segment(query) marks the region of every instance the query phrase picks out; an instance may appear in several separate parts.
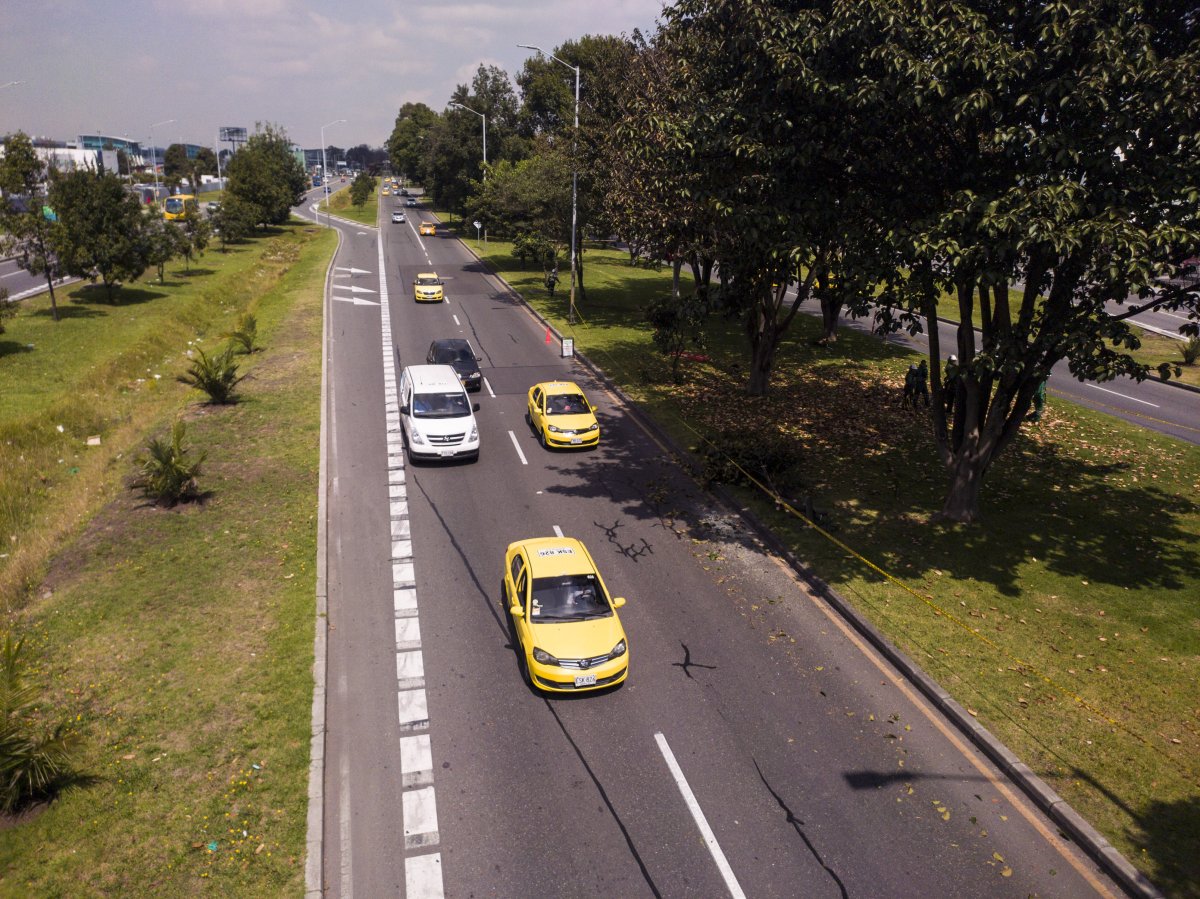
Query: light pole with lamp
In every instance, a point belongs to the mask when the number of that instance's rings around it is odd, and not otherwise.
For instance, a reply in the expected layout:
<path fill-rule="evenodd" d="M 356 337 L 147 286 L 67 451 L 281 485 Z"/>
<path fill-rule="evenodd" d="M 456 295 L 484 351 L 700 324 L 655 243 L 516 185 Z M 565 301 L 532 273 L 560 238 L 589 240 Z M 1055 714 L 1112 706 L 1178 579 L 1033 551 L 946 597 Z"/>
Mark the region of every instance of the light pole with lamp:
<path fill-rule="evenodd" d="M 451 102 L 450 106 L 459 108 L 477 115 L 482 119 L 482 142 L 483 164 L 483 179 L 486 183 L 487 175 L 487 115 L 477 111 L 463 104 L 456 102 Z M 486 235 L 486 228 L 483 233 Z M 486 243 L 486 236 L 483 241 Z"/>
<path fill-rule="evenodd" d="M 157 149 L 155 145 L 153 136 L 154 128 L 164 125 L 176 122 L 175 118 L 150 125 L 150 149 L 152 157 L 152 164 L 154 171 L 154 202 L 157 205 L 159 199 L 158 194 L 159 185 L 158 174 Z"/>
<path fill-rule="evenodd" d="M 530 45 L 517 45 L 521 48 L 534 50 L 563 65 L 575 73 L 575 96 L 574 119 L 572 190 L 571 260 L 571 275 L 568 323 L 574 325 L 575 313 L 576 271 L 577 190 L 577 167 L 576 162 L 578 130 L 578 118 L 580 83 L 580 67 L 573 66 L 539 47 Z"/>
<path fill-rule="evenodd" d="M 325 201 L 327 220 L 327 226 L 331 226 L 331 221 L 329 205 L 329 194 L 328 173 L 326 155 L 326 149 L 324 135 L 324 129 L 340 123 L 345 123 L 346 119 L 340 119 L 321 126 L 322 180 L 322 184 Z"/>

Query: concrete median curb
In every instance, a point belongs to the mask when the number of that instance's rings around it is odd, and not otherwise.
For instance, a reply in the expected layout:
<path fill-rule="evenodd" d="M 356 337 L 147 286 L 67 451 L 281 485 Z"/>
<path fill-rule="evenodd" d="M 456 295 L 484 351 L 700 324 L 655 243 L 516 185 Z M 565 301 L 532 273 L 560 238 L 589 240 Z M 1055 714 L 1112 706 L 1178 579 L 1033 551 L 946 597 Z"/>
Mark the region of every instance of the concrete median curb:
<path fill-rule="evenodd" d="M 995 765 L 1019 786 L 1029 799 L 1122 888 L 1139 899 L 1164 899 L 1163 894 L 1094 828 L 957 701 L 808 566 L 795 556 L 751 510 L 738 504 L 726 491 L 718 488 L 707 491 L 716 496 L 726 508 L 743 519 L 767 549 L 785 561 L 798 577 L 862 636 Z M 578 350 L 574 356 L 623 403 L 628 411 L 694 473 L 698 469 L 692 455 L 638 408 L 635 402 L 599 367 Z M 467 243 L 460 241 L 499 284 L 502 291 L 515 299 L 561 343 L 563 335 L 480 257 Z"/>

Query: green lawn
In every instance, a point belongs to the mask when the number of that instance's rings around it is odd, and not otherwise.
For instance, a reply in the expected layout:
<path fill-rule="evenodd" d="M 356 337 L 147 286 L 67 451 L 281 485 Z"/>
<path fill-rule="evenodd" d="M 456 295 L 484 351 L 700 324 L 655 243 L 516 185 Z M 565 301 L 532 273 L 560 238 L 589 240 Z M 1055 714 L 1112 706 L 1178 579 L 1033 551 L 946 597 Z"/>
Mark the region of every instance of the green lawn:
<path fill-rule="evenodd" d="M 714 433 L 763 434 L 792 449 L 794 464 L 775 481 L 793 510 L 814 508 L 821 530 L 754 488 L 732 488 L 812 568 L 863 611 L 1171 895 L 1196 896 L 1200 878 L 1200 721 L 1195 686 L 1200 669 L 1200 504 L 1200 449 L 1053 399 L 1040 425 L 1028 427 L 987 475 L 984 524 L 964 529 L 932 522 L 947 483 L 928 436 L 926 417 L 898 407 L 903 374 L 913 357 L 867 336 L 844 330 L 834 347 L 815 347 L 819 321 L 802 315 L 781 350 L 770 397 L 757 399 L 744 396 L 745 342 L 738 322 L 714 321 L 709 330 L 708 363 L 688 363 L 682 383 L 673 384 L 667 364 L 653 349 L 639 313 L 653 297 L 670 289 L 670 272 L 630 267 L 623 253 L 590 249 L 584 254 L 586 295 L 578 298 L 580 325 L 566 327 L 567 284 L 551 300 L 537 270 L 520 268 L 506 243 L 492 241 L 486 248 L 472 240 L 469 244 L 646 408 L 679 443 L 700 450 Z M 888 580 L 853 554 L 857 553 L 895 579 Z"/>
<path fill-rule="evenodd" d="M 303 892 L 315 579 L 314 575 L 323 281 L 335 235 L 296 222 L 229 252 L 208 254 L 187 278 L 171 267 L 167 284 L 130 288 L 115 307 L 98 302 L 94 290 L 79 287 L 63 305 L 71 313 L 56 326 L 46 318 L 44 299 L 25 307 L 0 340 L 33 350 L 6 350 L 0 370 L 5 436 L 21 438 L 36 496 L 20 513 L 19 544 L 43 545 L 46 530 L 56 533 L 53 549 L 25 566 L 32 594 L 8 586 L 6 626 L 28 638 L 36 662 L 34 674 L 48 688 L 45 715 L 70 718 L 82 741 L 76 766 L 81 779 L 49 807 L 18 826 L 0 830 L 0 895 L 295 896 Z M 208 455 L 200 479 L 205 501 L 169 510 L 154 507 L 125 486 L 147 436 L 165 433 L 178 415 L 188 422 L 188 442 Z M 263 351 L 243 361 L 242 403 L 225 407 L 204 406 L 201 395 L 176 382 L 192 340 L 212 351 L 240 312 L 255 313 Z M 89 433 L 102 437 L 99 447 L 85 446 Z M 14 470 L 6 453 L 5 485 Z"/>
<path fill-rule="evenodd" d="M 373 226 L 377 225 L 378 211 L 380 201 L 379 187 L 378 183 L 362 207 L 352 205 L 348 186 L 331 195 L 329 202 L 329 206 L 332 213 L 337 216 Z M 326 207 L 323 199 L 320 204 L 322 211 Z"/>

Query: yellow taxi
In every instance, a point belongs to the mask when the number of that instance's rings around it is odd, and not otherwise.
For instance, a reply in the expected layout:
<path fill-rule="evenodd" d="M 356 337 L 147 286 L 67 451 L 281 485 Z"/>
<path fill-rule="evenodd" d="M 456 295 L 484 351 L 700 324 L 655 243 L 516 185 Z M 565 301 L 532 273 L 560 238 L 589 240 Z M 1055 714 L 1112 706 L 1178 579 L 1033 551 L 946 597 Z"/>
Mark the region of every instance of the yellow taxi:
<path fill-rule="evenodd" d="M 419 227 L 419 234 L 422 236 L 436 236 L 436 223 L 432 222 L 422 222 Z"/>
<path fill-rule="evenodd" d="M 390 190 L 388 187 L 384 186 L 382 189 L 381 194 L 384 196 L 389 196 L 390 194 Z"/>
<path fill-rule="evenodd" d="M 595 409 L 578 386 L 570 382 L 555 381 L 536 384 L 528 390 L 526 421 L 544 448 L 559 447 L 589 447 L 599 445 L 600 431 L 595 414 Z"/>
<path fill-rule="evenodd" d="M 510 544 L 506 550 L 502 601 L 512 619 L 519 654 L 531 685 L 545 692 L 574 692 L 594 690 L 619 684 L 627 678 L 629 663 L 628 641 L 616 611 L 626 603 L 623 597 L 611 597 L 587 549 L 579 540 L 563 537 L 529 538 Z"/>
<path fill-rule="evenodd" d="M 436 273 L 432 272 L 419 273 L 414 281 L 414 297 L 416 302 L 442 302 L 444 298 L 443 289 L 443 283 Z"/>

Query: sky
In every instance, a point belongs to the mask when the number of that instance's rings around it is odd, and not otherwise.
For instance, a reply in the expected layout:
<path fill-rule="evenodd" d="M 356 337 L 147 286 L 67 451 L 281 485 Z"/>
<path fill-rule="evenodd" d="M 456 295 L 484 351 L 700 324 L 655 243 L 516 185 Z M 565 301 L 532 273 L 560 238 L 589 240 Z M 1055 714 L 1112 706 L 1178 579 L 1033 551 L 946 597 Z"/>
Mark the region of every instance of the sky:
<path fill-rule="evenodd" d="M 254 127 L 258 121 L 280 124 L 294 141 L 305 147 L 320 147 L 323 124 L 327 146 L 384 145 L 399 108 L 404 102 L 423 102 L 441 112 L 457 84 L 469 84 L 479 64 L 497 65 L 514 77 L 532 51 L 516 47 L 526 43 L 552 51 L 563 42 L 589 34 L 653 33 L 663 0 L 513 0 L 489 3 L 466 0 L 342 0 L 0 0 L 0 83 L 25 82 L 0 88 L 0 134 L 21 130 L 33 136 L 65 140 L 96 132 L 147 142 L 152 132 L 158 146 L 181 142 L 213 146 L 220 126 Z"/>

